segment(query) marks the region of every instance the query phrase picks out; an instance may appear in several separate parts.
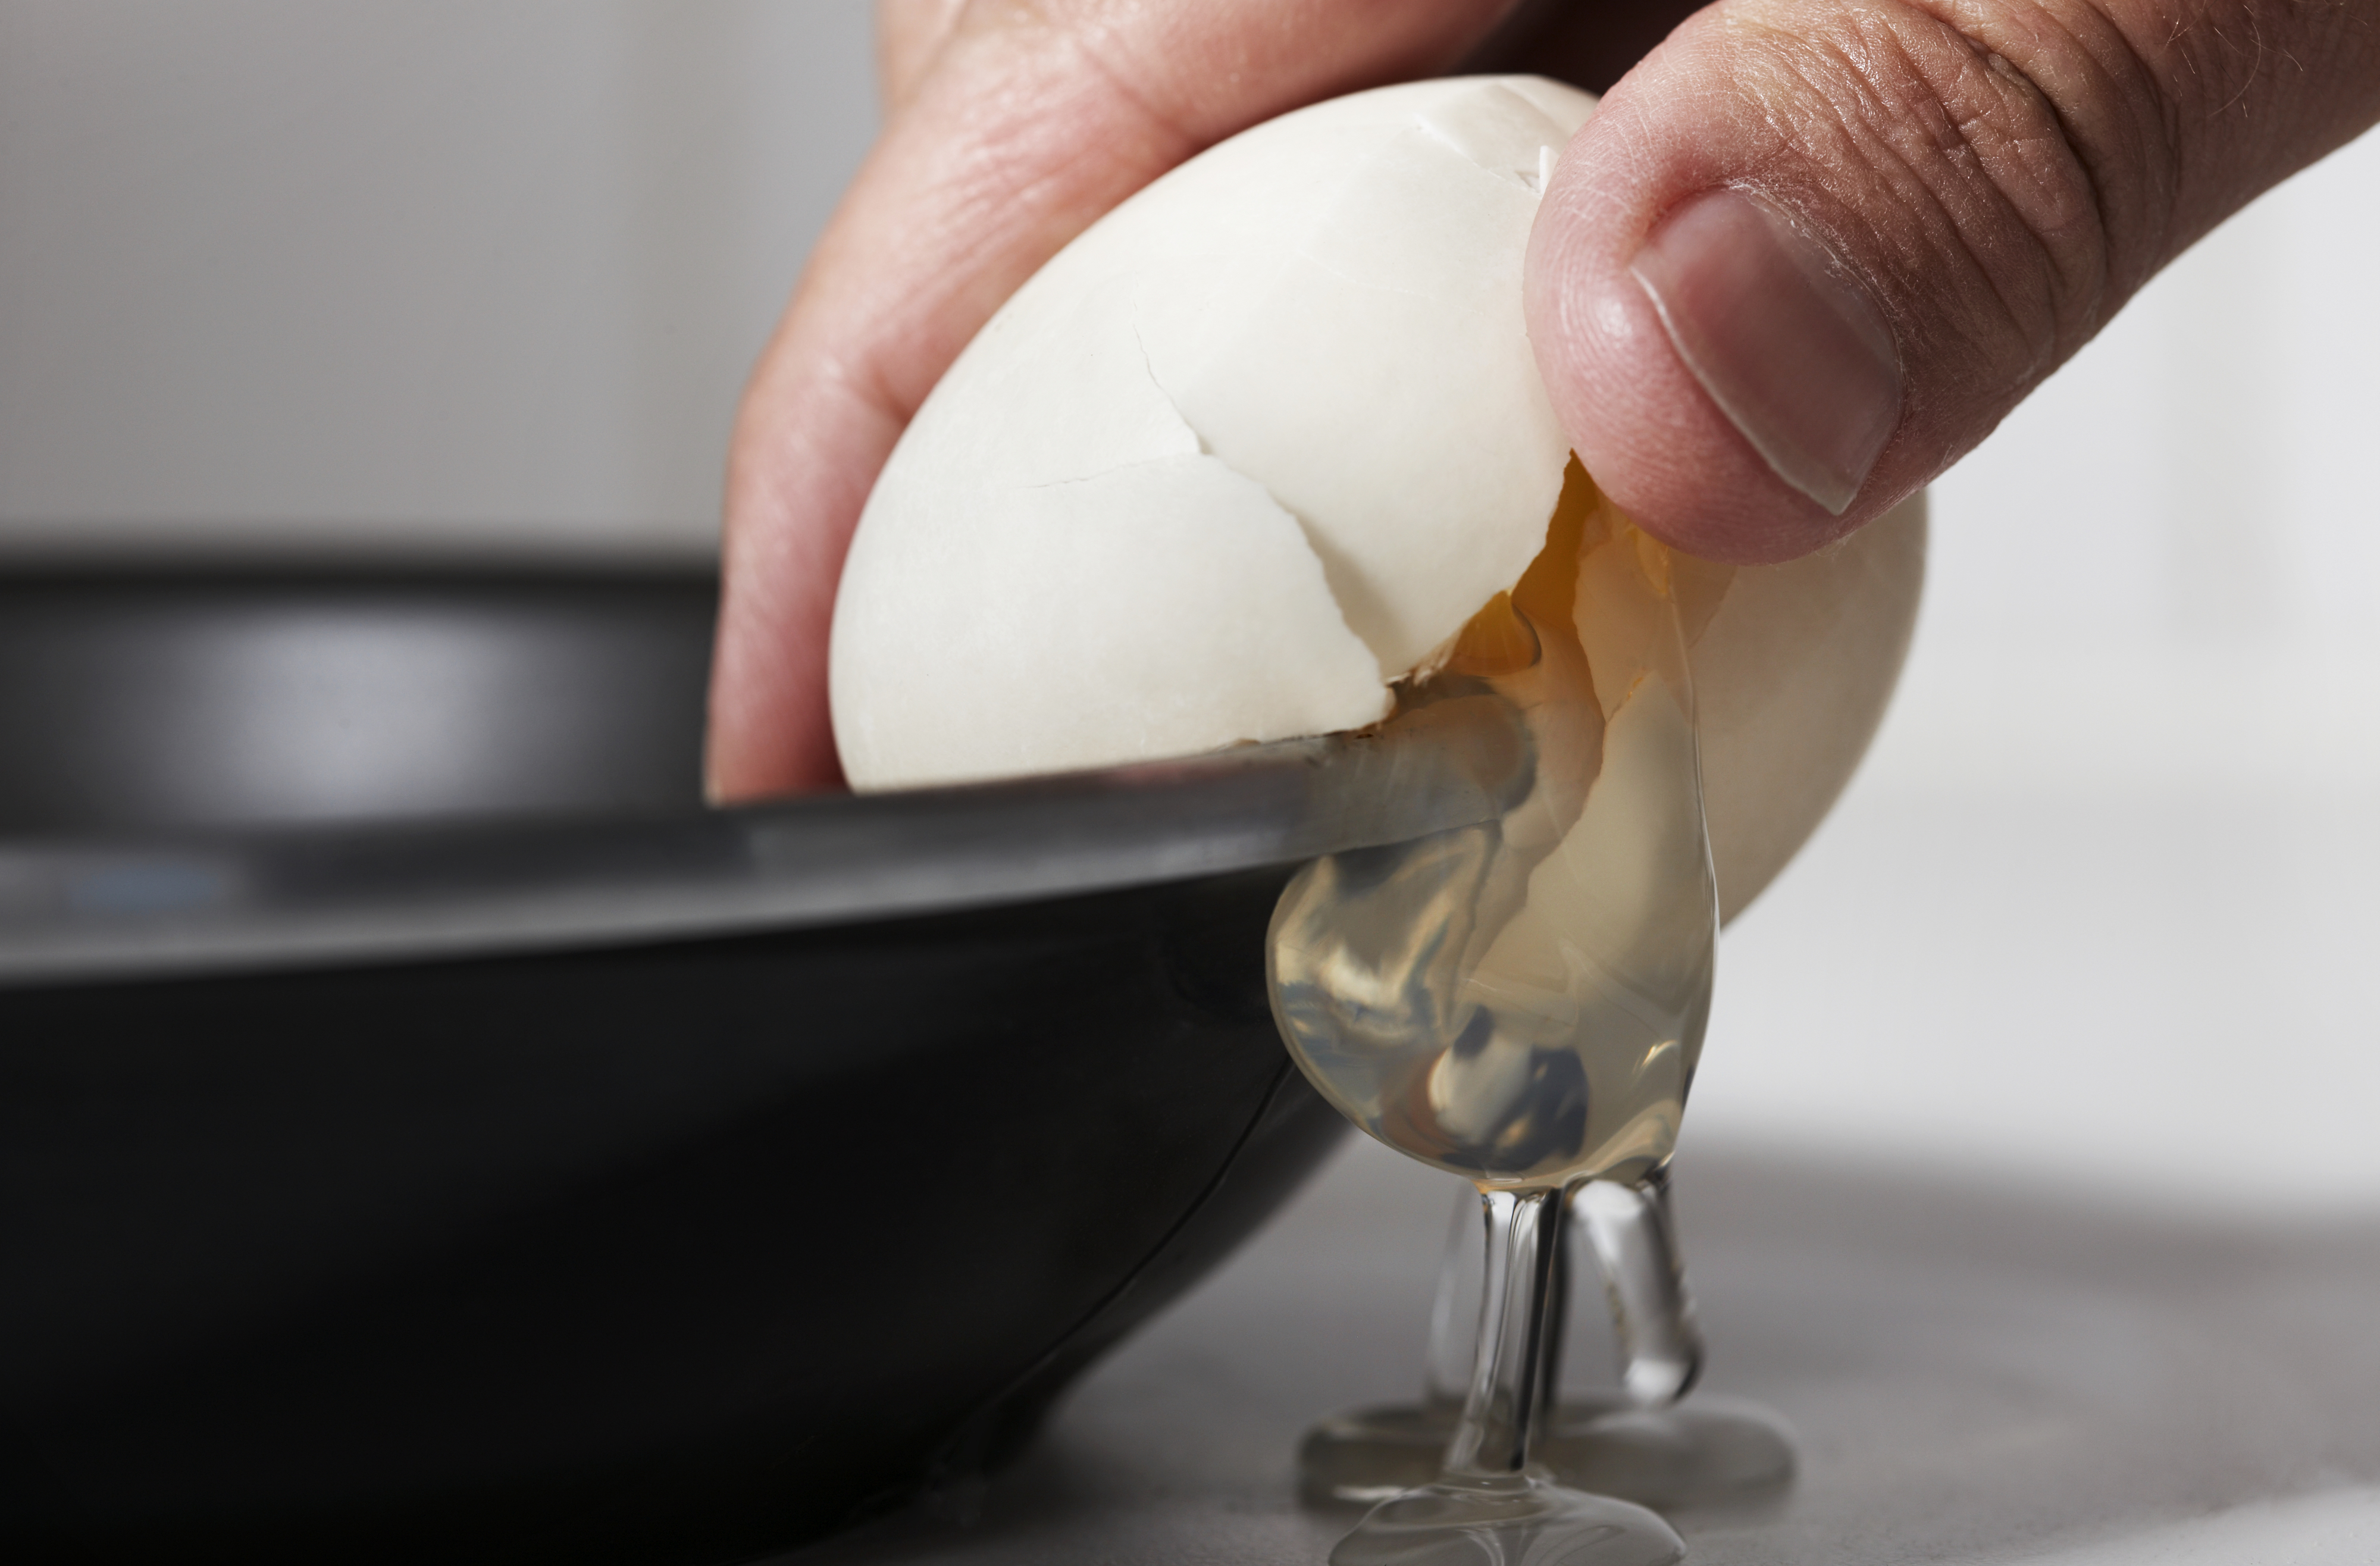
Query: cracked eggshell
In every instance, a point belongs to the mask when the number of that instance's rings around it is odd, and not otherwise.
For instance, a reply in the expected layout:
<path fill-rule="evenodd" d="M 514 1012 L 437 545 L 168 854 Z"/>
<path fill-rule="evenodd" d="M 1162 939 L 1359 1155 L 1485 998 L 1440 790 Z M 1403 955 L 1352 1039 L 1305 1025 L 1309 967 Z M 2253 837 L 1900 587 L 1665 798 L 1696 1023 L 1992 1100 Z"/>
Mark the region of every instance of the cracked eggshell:
<path fill-rule="evenodd" d="M 871 791 L 1084 769 L 1364 726 L 1387 714 L 1390 681 L 1427 659 L 1541 549 L 1569 454 L 1536 370 L 1519 297 L 1524 249 L 1546 172 L 1594 102 L 1568 87 L 1526 78 L 1423 82 L 1340 98 L 1257 127 L 1182 165 L 1094 225 L 1026 283 L 953 364 L 905 434 L 865 508 L 838 594 L 830 673 L 837 744 L 853 786 Z M 1813 832 L 1856 767 L 1895 684 L 1917 604 L 1925 541 L 1923 497 L 1810 560 L 1727 573 L 1693 648 L 1706 804 L 1723 914 L 1740 911 Z"/>
<path fill-rule="evenodd" d="M 1257 127 L 1174 170 L 1095 225 L 1027 282 L 956 360 L 905 434 L 863 512 L 839 593 L 829 666 L 837 742 L 854 786 L 884 789 L 1091 767 L 1366 725 L 1387 713 L 1390 682 L 1426 659 L 1493 594 L 1514 582 L 1541 546 L 1569 455 L 1528 346 L 1521 299 L 1522 259 L 1545 175 L 1594 100 L 1536 78 L 1409 83 L 1331 101 Z"/>

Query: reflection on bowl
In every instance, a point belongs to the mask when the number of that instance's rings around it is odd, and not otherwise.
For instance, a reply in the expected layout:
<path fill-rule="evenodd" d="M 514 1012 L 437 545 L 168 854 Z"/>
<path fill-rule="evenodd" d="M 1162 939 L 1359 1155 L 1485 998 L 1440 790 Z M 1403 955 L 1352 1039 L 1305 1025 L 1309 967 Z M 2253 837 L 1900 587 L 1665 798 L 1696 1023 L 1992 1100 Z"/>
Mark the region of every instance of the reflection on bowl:
<path fill-rule="evenodd" d="M 703 812 L 695 772 L 712 589 L 701 578 L 349 573 L 20 577 L 0 583 L 0 1545 L 12 1560 L 729 1560 L 795 1542 L 1013 1451 L 1072 1374 L 1218 1261 L 1293 1188 L 1342 1126 L 1285 1062 L 1263 993 L 1262 933 L 1279 888 L 1304 857 L 1488 816 L 1522 759 L 1331 740 L 1038 783 Z"/>

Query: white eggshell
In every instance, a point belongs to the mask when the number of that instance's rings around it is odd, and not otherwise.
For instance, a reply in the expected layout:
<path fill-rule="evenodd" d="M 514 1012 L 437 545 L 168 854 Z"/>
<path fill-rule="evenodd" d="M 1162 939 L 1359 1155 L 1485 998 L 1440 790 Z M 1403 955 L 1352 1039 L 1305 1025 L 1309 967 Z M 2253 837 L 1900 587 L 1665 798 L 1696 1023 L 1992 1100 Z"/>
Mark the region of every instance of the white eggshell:
<path fill-rule="evenodd" d="M 830 657 L 837 746 L 855 788 L 887 789 L 1088 768 L 1365 726 L 1390 710 L 1389 682 L 1427 660 L 1543 546 L 1569 451 L 1536 370 L 1520 302 L 1523 253 L 1546 173 L 1594 100 L 1550 81 L 1519 77 L 1414 83 L 1341 98 L 1257 127 L 1184 164 L 1099 221 L 1035 275 L 983 329 L 922 407 L 869 497 L 842 579 Z M 1807 838 L 1849 778 L 1883 712 L 1905 651 L 1923 572 L 1923 498 L 1808 561 L 1736 571 L 1693 649 L 1706 803 L 1723 913 L 1748 904 Z"/>
<path fill-rule="evenodd" d="M 1568 452 L 1533 363 L 1521 304 L 1522 257 L 1545 173 L 1594 100 L 1536 79 L 1474 79 L 1396 86 L 1322 103 L 1245 132 L 1173 171 L 1095 225 L 1025 285 L 952 367 L 905 433 L 865 509 L 840 589 L 829 665 L 838 747 L 854 786 L 881 789 L 1093 766 L 1365 725 L 1389 710 L 1387 683 L 1426 659 L 1540 549 Z"/>

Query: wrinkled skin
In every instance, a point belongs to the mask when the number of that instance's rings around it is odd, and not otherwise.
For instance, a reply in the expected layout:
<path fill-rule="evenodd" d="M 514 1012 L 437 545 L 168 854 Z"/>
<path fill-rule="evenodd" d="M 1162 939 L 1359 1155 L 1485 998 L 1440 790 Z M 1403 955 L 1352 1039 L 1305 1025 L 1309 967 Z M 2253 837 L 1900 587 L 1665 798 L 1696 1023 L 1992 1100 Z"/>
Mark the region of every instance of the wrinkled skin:
<path fill-rule="evenodd" d="M 1566 432 L 1609 494 L 1654 533 L 1699 554 L 1742 562 L 1791 559 L 1874 518 L 1968 451 L 2161 267 L 2252 197 L 2380 120 L 2380 0 L 1723 0 L 1700 11 L 1666 0 L 884 0 L 879 14 L 884 131 L 819 244 L 747 389 L 733 439 L 726 514 L 726 591 L 712 690 L 708 776 L 721 800 L 840 785 L 824 694 L 827 635 L 840 564 L 870 484 L 913 411 L 972 334 L 1040 263 L 1107 210 L 1203 147 L 1291 108 L 1366 86 L 1456 69 L 1536 70 L 1609 93 L 1560 161 L 1532 238 L 1527 285 L 1533 343 Z M 1839 515 L 1786 481 L 1713 399 L 1630 266 L 1666 219 L 1706 191 L 1748 190 L 1811 242 L 1888 336 L 1884 440 Z"/>

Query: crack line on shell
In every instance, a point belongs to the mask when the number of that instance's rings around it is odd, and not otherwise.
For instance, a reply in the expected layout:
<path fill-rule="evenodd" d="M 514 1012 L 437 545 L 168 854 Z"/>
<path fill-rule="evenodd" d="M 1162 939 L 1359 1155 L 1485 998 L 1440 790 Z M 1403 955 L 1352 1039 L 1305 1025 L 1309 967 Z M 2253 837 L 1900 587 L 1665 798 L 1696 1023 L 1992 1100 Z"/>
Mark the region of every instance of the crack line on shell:
<path fill-rule="evenodd" d="M 1341 577 L 1346 576 L 1355 590 L 1362 591 L 1362 580 L 1350 563 L 1338 560 L 1311 520 L 1282 501 L 1270 486 L 1221 456 L 1159 377 L 1145 340 L 1135 325 L 1134 338 L 1151 387 L 1197 443 L 1199 456 L 1219 463 L 1228 471 L 1256 486 L 1277 510 L 1293 521 L 1301 539 L 1319 567 L 1325 589 L 1344 629 L 1371 654 L 1383 690 L 1389 689 L 1408 672 L 1389 670 L 1372 640 L 1358 631 L 1349 613 Z M 1149 464 L 1143 462 L 1118 466 L 1110 473 Z M 1182 460 L 1176 457 L 1148 460 Z"/>

